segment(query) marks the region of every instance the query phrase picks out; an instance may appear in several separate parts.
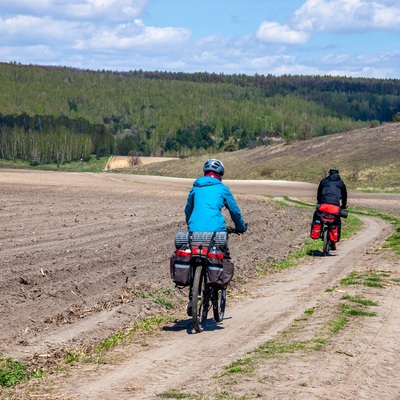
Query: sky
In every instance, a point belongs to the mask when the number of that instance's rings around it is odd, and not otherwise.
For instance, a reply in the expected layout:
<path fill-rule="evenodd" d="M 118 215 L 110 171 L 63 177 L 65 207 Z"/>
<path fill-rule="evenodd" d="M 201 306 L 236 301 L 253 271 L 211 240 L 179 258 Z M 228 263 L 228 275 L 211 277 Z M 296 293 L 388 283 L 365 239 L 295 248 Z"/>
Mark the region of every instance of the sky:
<path fill-rule="evenodd" d="M 141 0 L 0 0 L 0 62 L 14 62 L 25 64 L 63 66 L 90 70 L 200 72 L 255 75 L 323 75 L 391 79 L 400 79 L 400 0 Z"/>

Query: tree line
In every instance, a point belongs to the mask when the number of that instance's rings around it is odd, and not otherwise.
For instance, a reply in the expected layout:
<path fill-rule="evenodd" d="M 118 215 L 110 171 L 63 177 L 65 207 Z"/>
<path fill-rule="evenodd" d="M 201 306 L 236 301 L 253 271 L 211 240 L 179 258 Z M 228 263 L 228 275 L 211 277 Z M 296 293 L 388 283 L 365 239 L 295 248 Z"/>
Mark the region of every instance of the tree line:
<path fill-rule="evenodd" d="M 23 113 L 19 115 L 0 115 L 0 157 L 13 160 L 20 159 L 29 160 L 33 166 L 44 163 L 53 162 L 60 164 L 77 160 L 88 161 L 93 153 L 100 155 L 111 154 L 114 148 L 114 136 L 108 132 L 103 124 L 92 124 L 82 118 L 78 119 L 73 119 L 63 116 L 56 117 L 48 115 L 32 116 Z"/>
<path fill-rule="evenodd" d="M 176 156 L 180 157 L 215 151 L 229 151 L 268 144 L 277 138 L 287 141 L 307 139 L 368 126 L 373 126 L 400 118 L 400 80 L 361 79 L 337 77 L 257 75 L 253 76 L 200 73 L 182 73 L 134 71 L 127 72 L 82 70 L 63 67 L 51 67 L 0 63 L 0 82 L 2 89 L 0 100 L 0 156 L 4 158 L 24 158 L 40 162 L 67 162 L 74 159 L 87 158 L 89 154 L 110 155 Z"/>

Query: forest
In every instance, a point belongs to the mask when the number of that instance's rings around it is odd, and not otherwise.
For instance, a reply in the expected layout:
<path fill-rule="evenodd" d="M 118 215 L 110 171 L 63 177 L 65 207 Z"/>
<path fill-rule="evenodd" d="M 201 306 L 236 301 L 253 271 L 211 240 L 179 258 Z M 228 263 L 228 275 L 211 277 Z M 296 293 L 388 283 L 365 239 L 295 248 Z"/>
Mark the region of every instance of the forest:
<path fill-rule="evenodd" d="M 33 165 L 53 162 L 59 164 L 76 160 L 87 160 L 93 155 L 127 155 L 184 157 L 218 151 L 231 151 L 270 144 L 277 140 L 285 141 L 306 140 L 316 136 L 328 135 L 400 120 L 400 80 L 315 76 L 230 75 L 206 73 L 177 73 L 139 70 L 126 72 L 81 70 L 74 68 L 0 63 L 0 157 L 13 160 L 18 159 L 28 160 Z"/>

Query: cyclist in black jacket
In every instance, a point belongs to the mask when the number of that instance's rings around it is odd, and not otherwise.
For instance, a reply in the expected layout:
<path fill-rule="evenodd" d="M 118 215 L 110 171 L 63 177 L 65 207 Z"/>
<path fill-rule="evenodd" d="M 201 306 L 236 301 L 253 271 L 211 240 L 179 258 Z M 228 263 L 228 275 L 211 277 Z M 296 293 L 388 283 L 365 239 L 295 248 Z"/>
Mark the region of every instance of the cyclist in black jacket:
<path fill-rule="evenodd" d="M 322 179 L 318 187 L 317 194 L 317 204 L 323 204 L 323 203 L 336 205 L 342 208 L 347 208 L 347 191 L 346 186 L 339 174 L 338 168 L 332 167 L 329 171 L 329 176 Z"/>
<path fill-rule="evenodd" d="M 340 207 L 343 209 L 347 209 L 347 191 L 346 186 L 339 174 L 338 168 L 332 167 L 329 171 L 329 175 L 321 180 L 317 190 L 317 204 L 332 204 Z M 340 239 L 341 225 L 341 219 L 338 215 L 335 222 L 338 227 L 339 231 L 339 237 Z M 318 210 L 316 210 L 313 217 L 313 223 L 318 219 L 320 215 Z M 331 249 L 334 250 L 336 249 L 335 243 L 331 243 Z"/>

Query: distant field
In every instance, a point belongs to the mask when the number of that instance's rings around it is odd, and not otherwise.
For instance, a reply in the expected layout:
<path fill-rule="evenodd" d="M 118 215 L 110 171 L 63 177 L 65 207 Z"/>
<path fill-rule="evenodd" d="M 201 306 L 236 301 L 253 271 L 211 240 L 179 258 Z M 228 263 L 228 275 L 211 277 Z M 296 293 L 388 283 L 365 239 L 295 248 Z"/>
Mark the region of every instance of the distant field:
<path fill-rule="evenodd" d="M 168 161 L 174 160 L 178 160 L 178 158 L 156 157 L 146 157 L 140 156 L 136 157 L 128 156 L 111 156 L 108 161 L 104 169 L 106 171 L 110 170 L 114 170 L 123 168 L 127 168 L 137 163 L 140 165 L 146 165 L 154 163 L 158 163 Z"/>
<path fill-rule="evenodd" d="M 349 188 L 363 190 L 400 192 L 400 159 L 399 155 L 400 143 L 400 123 L 389 123 L 375 128 L 367 128 L 301 141 L 277 144 L 230 152 L 211 154 L 180 159 L 161 157 L 137 157 L 135 161 L 140 161 L 140 165 L 133 165 L 132 157 L 117 156 L 97 158 L 93 156 L 88 162 L 74 162 L 58 165 L 52 163 L 33 167 L 27 162 L 0 159 L 0 168 L 36 169 L 69 172 L 98 172 L 109 171 L 122 173 L 178 177 L 193 179 L 201 175 L 204 162 L 207 158 L 217 158 L 222 160 L 226 168 L 225 179 L 284 180 L 317 183 L 323 178 L 331 166 L 336 166 Z"/>
<path fill-rule="evenodd" d="M 225 179 L 264 179 L 302 181 L 316 184 L 325 175 L 331 166 L 339 167 L 341 175 L 349 186 L 355 189 L 400 191 L 400 181 L 399 177 L 400 165 L 399 151 L 400 147 L 400 123 L 389 123 L 376 128 L 361 129 L 297 142 L 259 147 L 227 153 L 208 155 L 145 165 L 132 166 L 124 172 L 133 173 L 194 178 L 201 174 L 204 161 L 211 156 L 222 160 L 226 168 Z"/>

